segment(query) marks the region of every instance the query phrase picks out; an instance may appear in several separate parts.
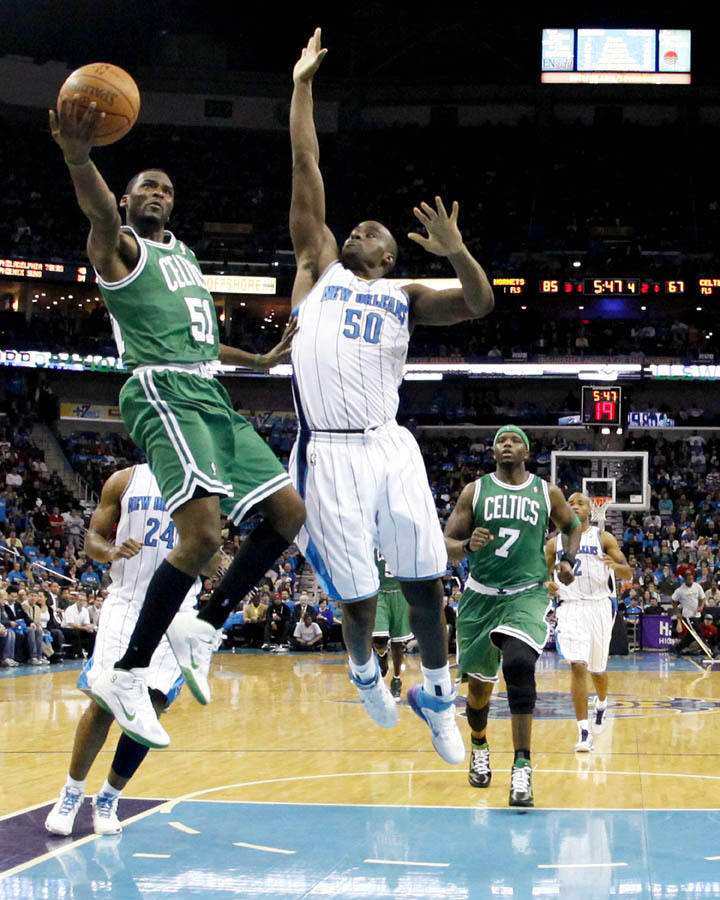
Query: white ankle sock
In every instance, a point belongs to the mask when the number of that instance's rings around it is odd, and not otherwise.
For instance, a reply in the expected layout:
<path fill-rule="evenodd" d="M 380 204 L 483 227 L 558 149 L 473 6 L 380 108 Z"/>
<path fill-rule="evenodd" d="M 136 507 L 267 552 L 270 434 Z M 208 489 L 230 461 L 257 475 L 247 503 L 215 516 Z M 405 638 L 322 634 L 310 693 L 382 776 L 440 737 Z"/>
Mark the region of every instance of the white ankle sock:
<path fill-rule="evenodd" d="M 596 709 L 601 711 L 606 709 L 607 705 L 607 697 L 605 700 L 601 701 L 596 697 L 595 705 Z"/>
<path fill-rule="evenodd" d="M 582 730 L 589 731 L 589 727 L 588 720 L 587 719 L 583 720 L 577 720 L 578 731 L 581 732 Z"/>
<path fill-rule="evenodd" d="M 452 694 L 454 689 L 450 675 L 449 664 L 437 669 L 429 669 L 422 665 L 421 668 L 424 678 L 423 689 L 429 694 L 434 697 L 443 697 L 448 698 Z"/>
<path fill-rule="evenodd" d="M 65 786 L 84 794 L 85 790 L 86 780 L 77 781 L 68 775 L 66 780 L 66 784 Z"/>
<path fill-rule="evenodd" d="M 376 663 L 374 657 L 371 655 L 370 659 L 364 664 L 360 665 L 351 658 L 350 661 L 350 668 L 353 675 L 358 681 L 369 682 L 374 679 L 376 672 Z"/>
<path fill-rule="evenodd" d="M 121 796 L 122 790 L 117 789 L 112 786 L 107 779 L 106 779 L 102 787 L 99 792 L 101 794 L 110 794 L 117 797 Z"/>

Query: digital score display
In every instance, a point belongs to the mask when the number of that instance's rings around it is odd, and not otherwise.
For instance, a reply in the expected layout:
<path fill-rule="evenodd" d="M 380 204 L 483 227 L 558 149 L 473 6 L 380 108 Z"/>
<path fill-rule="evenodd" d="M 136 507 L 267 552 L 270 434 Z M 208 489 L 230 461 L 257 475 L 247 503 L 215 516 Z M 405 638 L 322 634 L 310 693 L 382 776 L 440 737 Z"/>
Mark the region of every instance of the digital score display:
<path fill-rule="evenodd" d="M 577 29 L 577 70 L 587 72 L 651 72 L 656 70 L 656 33 L 654 29 Z"/>
<path fill-rule="evenodd" d="M 69 281 L 79 283 L 93 283 L 97 280 L 95 274 L 88 266 L 81 266 L 14 259 L 0 259 L 0 276 L 21 279 L 57 281 Z"/>
<path fill-rule="evenodd" d="M 621 425 L 622 408 L 622 387 L 589 386 L 585 385 L 582 389 L 581 408 L 581 418 L 583 425 L 616 427 Z"/>
<path fill-rule="evenodd" d="M 677 280 L 661 282 L 646 281 L 639 278 L 618 278 L 614 279 L 600 278 L 586 278 L 584 279 L 544 279 L 539 282 L 538 289 L 540 294 L 570 294 L 577 293 L 586 296 L 621 296 L 630 297 L 634 296 L 645 297 L 652 295 L 681 295 L 687 293 L 689 289 L 689 283 L 683 280 Z M 720 287 L 720 280 L 716 280 L 718 289 Z M 709 278 L 699 282 L 707 281 L 711 282 Z"/>

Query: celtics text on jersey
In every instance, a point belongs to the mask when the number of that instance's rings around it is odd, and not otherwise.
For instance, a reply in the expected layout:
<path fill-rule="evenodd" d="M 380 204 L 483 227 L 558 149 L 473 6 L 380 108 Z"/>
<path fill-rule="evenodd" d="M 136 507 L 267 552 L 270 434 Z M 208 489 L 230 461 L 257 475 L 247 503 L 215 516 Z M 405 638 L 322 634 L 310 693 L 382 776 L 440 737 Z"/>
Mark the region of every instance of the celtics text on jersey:
<path fill-rule="evenodd" d="M 530 473 L 523 484 L 513 485 L 502 482 L 494 472 L 476 480 L 472 504 L 473 514 L 473 528 L 480 527 L 488 529 L 494 537 L 489 543 L 472 554 L 470 560 L 470 573 L 476 581 L 486 586 L 502 590 L 543 582 L 548 575 L 544 552 L 544 540 L 550 519 L 551 503 L 547 482 Z"/>

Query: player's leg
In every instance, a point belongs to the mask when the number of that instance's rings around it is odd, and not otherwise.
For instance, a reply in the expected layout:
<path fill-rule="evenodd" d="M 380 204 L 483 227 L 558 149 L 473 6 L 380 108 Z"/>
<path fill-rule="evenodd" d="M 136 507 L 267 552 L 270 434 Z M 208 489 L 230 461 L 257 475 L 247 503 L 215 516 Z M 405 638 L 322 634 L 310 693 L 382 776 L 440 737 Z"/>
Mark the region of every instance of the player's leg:
<path fill-rule="evenodd" d="M 372 638 L 373 648 L 377 657 L 382 677 L 386 677 L 389 667 L 388 651 L 389 639 L 389 635 L 385 635 L 381 636 L 373 633 Z"/>
<path fill-rule="evenodd" d="M 184 613 L 177 617 L 168 631 L 168 636 L 190 691 L 200 703 L 205 704 L 210 700 L 209 672 L 212 655 L 220 637 L 220 631 L 227 617 L 293 540 L 304 520 L 304 504 L 290 482 L 290 478 L 268 446 L 253 429 L 250 423 L 234 411 L 224 389 L 216 386 L 225 400 L 226 418 L 222 430 L 212 442 L 213 464 L 219 476 L 230 485 L 232 494 L 220 500 L 221 509 L 237 524 L 252 510 L 262 512 L 264 520 L 241 545 L 229 568 L 200 615 Z M 219 546 L 219 514 L 218 510 L 218 542 L 212 552 Z"/>
<path fill-rule="evenodd" d="M 402 591 L 394 590 L 381 593 L 384 599 L 387 613 L 387 626 L 390 637 L 391 654 L 393 663 L 393 676 L 390 683 L 390 691 L 395 700 L 399 702 L 401 696 L 402 686 L 401 676 L 406 642 L 413 638 L 409 620 L 409 606 Z"/>
<path fill-rule="evenodd" d="M 410 627 L 418 642 L 422 661 L 423 685 L 414 685 L 408 692 L 408 701 L 415 712 L 426 721 L 431 730 L 433 744 L 438 752 L 446 761 L 456 764 L 462 763 L 466 755 L 463 740 L 457 725 L 455 706 L 456 691 L 451 676 L 447 658 L 446 626 L 443 611 L 443 596 L 442 583 L 438 577 L 425 581 L 401 581 L 401 587 L 410 607 L 409 616 Z"/>
<path fill-rule="evenodd" d="M 305 510 L 303 502 L 296 490 L 289 484 L 285 484 L 252 508 L 263 515 L 263 520 L 243 541 L 226 573 L 198 618 L 212 624 L 215 629 L 221 628 L 228 616 L 242 599 L 256 584 L 293 541 L 305 520 Z"/>
<path fill-rule="evenodd" d="M 402 673 L 404 661 L 405 641 L 392 639 L 390 644 L 393 667 L 393 676 L 390 683 L 390 690 L 392 695 L 396 701 L 400 700 L 402 688 Z"/>
<path fill-rule="evenodd" d="M 101 835 L 117 834 L 123 830 L 117 815 L 118 805 L 122 792 L 147 755 L 149 748 L 135 741 L 123 733 L 119 738 L 109 772 L 104 783 L 92 800 L 94 833 Z M 151 690 L 152 703 L 157 715 L 160 716 L 167 706 L 167 697 L 159 691 Z"/>
<path fill-rule="evenodd" d="M 586 752 L 592 750 L 593 746 L 591 731 L 588 719 L 588 695 L 587 678 L 588 666 L 586 661 L 572 661 L 571 666 L 571 693 L 576 719 L 578 734 L 578 738 L 574 748 L 577 752 Z"/>
<path fill-rule="evenodd" d="M 84 799 L 86 779 L 91 767 L 104 743 L 113 720 L 112 714 L 104 710 L 93 699 L 88 706 L 81 717 L 76 728 L 68 775 L 59 798 L 46 818 L 45 827 L 51 833 L 66 836 L 71 834 L 76 816 Z"/>
<path fill-rule="evenodd" d="M 512 636 L 502 635 L 495 638 L 499 645 L 502 653 L 502 669 L 506 684 L 511 716 L 514 759 L 511 777 L 510 806 L 534 806 L 534 801 L 531 777 L 531 749 L 532 721 L 536 698 L 535 665 L 539 655 L 538 651 L 523 640 Z"/>
<path fill-rule="evenodd" d="M 478 674 L 468 673 L 468 692 L 466 713 L 471 735 L 471 754 L 468 781 L 471 786 L 481 788 L 489 787 L 492 775 L 490 764 L 489 746 L 486 735 L 490 700 L 494 685 L 494 681 L 483 680 Z"/>
<path fill-rule="evenodd" d="M 606 723 L 607 713 L 608 677 L 607 672 L 591 672 L 591 677 L 595 688 L 596 696 L 594 701 L 593 716 L 591 726 L 593 733 L 601 733 Z"/>
<path fill-rule="evenodd" d="M 380 667 L 373 651 L 373 642 L 372 633 L 376 617 L 377 595 L 365 599 L 343 603 L 341 623 L 344 641 L 349 655 L 350 678 L 357 688 L 359 696 L 368 715 L 380 726 L 386 728 L 394 727 L 398 718 L 397 707 L 383 679 Z"/>
<path fill-rule="evenodd" d="M 593 740 L 588 718 L 588 699 L 587 672 L 594 646 L 600 641 L 606 642 L 608 649 L 612 624 L 610 600 L 606 603 L 609 620 L 605 624 L 599 617 L 596 601 L 589 600 L 566 600 L 556 609 L 557 625 L 555 637 L 559 651 L 563 658 L 571 664 L 571 692 L 577 724 L 577 739 L 573 749 L 579 752 L 590 752 L 593 747 Z M 597 632 L 598 627 L 602 629 L 603 635 Z"/>

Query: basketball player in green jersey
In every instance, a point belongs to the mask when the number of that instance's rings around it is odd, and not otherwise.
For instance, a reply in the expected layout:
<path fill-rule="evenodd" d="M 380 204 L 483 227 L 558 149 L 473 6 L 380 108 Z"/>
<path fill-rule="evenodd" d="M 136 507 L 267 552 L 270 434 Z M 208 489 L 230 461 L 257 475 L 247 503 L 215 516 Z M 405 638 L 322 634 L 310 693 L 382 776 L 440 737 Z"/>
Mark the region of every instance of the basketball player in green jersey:
<path fill-rule="evenodd" d="M 525 463 L 529 455 L 529 440 L 520 427 L 509 425 L 499 428 L 492 443 L 497 470 L 465 486 L 448 521 L 444 535 L 451 562 L 470 556 L 470 573 L 459 606 L 457 625 L 459 675 L 468 682 L 467 716 L 472 740 L 469 782 L 473 787 L 488 787 L 492 778 L 486 732 L 490 699 L 501 661 L 511 714 L 514 755 L 509 802 L 511 806 L 534 806 L 530 756 L 532 717 L 536 700 L 535 665 L 549 635 L 546 617 L 550 603 L 544 583 L 548 577 L 543 544 L 550 519 L 563 533 L 564 556 L 557 568 L 557 577 L 564 585 L 573 582 L 573 567 L 581 533 L 580 521 L 558 488 L 525 471 Z"/>
<path fill-rule="evenodd" d="M 400 582 L 388 571 L 386 561 L 376 548 L 375 559 L 380 579 L 380 585 L 372 634 L 373 644 L 379 663 L 381 674 L 384 678 L 388 671 L 388 644 L 390 645 L 393 667 L 393 675 L 390 685 L 390 692 L 396 702 L 400 700 L 402 685 L 401 676 L 405 643 L 413 637 L 409 621 L 409 607 L 402 590 Z"/>
<path fill-rule="evenodd" d="M 132 374 L 119 393 L 123 421 L 136 444 L 145 452 L 177 532 L 153 533 L 150 512 L 146 542 L 172 541 L 172 550 L 151 578 L 140 615 L 124 656 L 93 685 L 93 696 L 132 738 L 149 746 L 165 746 L 170 742 L 152 707 L 144 674 L 165 630 L 192 694 L 203 704 L 209 701 L 208 671 L 217 634 L 229 613 L 295 537 L 305 518 L 304 505 L 281 465 L 249 423 L 234 411 L 228 394 L 213 376 L 219 362 L 264 368 L 274 365 L 288 348 L 292 330 L 265 357 L 220 345 L 213 301 L 192 251 L 165 229 L 174 205 L 174 187 L 162 169 L 143 170 L 130 181 L 119 203 L 127 222 L 123 228 L 117 201 L 89 156 L 98 117 L 94 103 L 79 117 L 77 96 L 63 102 L 59 113 L 50 110 L 50 128 L 68 166 L 80 208 L 90 221 L 87 251 L 109 311 L 120 352 Z M 237 523 L 251 510 L 262 512 L 264 520 L 243 544 L 201 616 L 183 612 L 173 620 L 183 598 L 220 545 L 221 510 Z"/>

